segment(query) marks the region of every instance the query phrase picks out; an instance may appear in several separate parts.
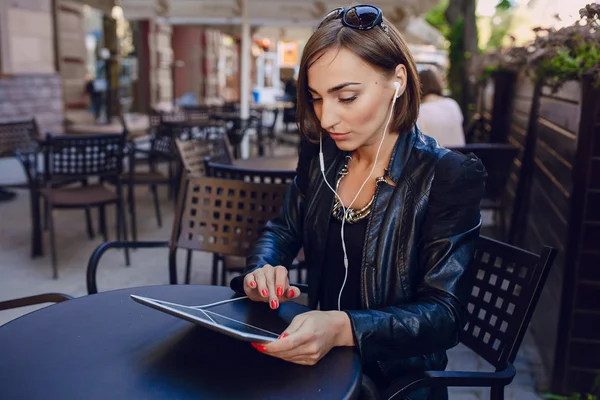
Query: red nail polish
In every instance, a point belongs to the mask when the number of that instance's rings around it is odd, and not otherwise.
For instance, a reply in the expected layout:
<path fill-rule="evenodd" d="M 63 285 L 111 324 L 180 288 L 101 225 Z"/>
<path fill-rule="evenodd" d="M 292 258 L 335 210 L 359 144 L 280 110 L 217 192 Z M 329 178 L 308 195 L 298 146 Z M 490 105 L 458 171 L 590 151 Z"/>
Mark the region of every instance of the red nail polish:
<path fill-rule="evenodd" d="M 274 300 L 271 300 L 270 304 L 272 309 L 276 309 L 278 306 L 277 300 L 273 299 Z"/>
<path fill-rule="evenodd" d="M 295 292 L 292 288 L 289 292 L 289 298 L 294 298 L 295 296 Z"/>
<path fill-rule="evenodd" d="M 283 294 L 283 288 L 281 287 L 279 287 L 276 289 L 276 293 L 278 297 L 281 297 Z"/>
<path fill-rule="evenodd" d="M 267 289 L 263 289 L 261 292 L 264 297 L 267 297 L 269 293 Z"/>
<path fill-rule="evenodd" d="M 281 334 L 278 338 L 278 339 L 282 339 L 288 336 L 288 334 L 286 333 Z"/>
<path fill-rule="evenodd" d="M 250 280 L 249 285 L 251 288 L 255 288 L 256 287 L 256 283 L 253 281 L 251 281 Z"/>
<path fill-rule="evenodd" d="M 254 342 L 251 342 L 251 345 L 259 351 L 264 353 L 266 350 L 265 346 L 258 344 Z"/>

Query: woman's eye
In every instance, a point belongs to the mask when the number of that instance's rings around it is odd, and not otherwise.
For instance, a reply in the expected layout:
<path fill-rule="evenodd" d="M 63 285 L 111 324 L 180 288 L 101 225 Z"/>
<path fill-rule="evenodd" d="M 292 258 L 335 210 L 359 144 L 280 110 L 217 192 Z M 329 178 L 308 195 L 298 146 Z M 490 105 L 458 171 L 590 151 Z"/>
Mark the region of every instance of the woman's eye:
<path fill-rule="evenodd" d="M 347 98 L 340 98 L 339 101 L 343 103 L 349 103 L 353 101 L 357 98 L 357 95 L 352 96 Z"/>
<path fill-rule="evenodd" d="M 311 98 L 310 101 L 312 103 L 318 102 L 321 101 L 321 98 Z"/>

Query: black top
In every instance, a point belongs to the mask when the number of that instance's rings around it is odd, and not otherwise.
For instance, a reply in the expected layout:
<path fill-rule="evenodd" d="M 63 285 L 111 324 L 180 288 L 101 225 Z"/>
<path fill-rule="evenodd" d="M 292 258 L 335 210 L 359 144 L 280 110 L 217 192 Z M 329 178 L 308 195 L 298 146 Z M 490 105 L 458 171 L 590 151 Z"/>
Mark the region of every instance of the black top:
<path fill-rule="evenodd" d="M 321 310 L 338 310 L 338 297 L 345 277 L 344 256 L 341 238 L 341 222 L 331 216 L 328 232 L 326 250 L 319 289 L 319 301 Z M 342 294 L 341 305 L 341 310 L 358 310 L 362 309 L 360 294 L 360 279 L 363 248 L 368 217 L 353 224 L 344 223 L 344 237 L 348 259 L 348 277 Z"/>
<path fill-rule="evenodd" d="M 130 298 L 130 293 L 187 305 L 200 305 L 230 298 L 234 293 L 225 287 L 190 285 L 169 285 L 119 290 L 81 297 L 42 309 L 0 326 L 0 399 L 145 399 L 352 399 L 357 397 L 360 388 L 361 370 L 359 355 L 351 348 L 334 348 L 314 367 L 296 365 L 260 353 L 249 344 L 209 330 L 137 303 Z M 293 302 L 283 303 L 278 311 L 271 311 L 266 303 L 235 302 L 236 307 L 247 307 L 246 318 L 267 311 L 270 318 L 283 319 L 282 330 L 296 314 L 308 311 L 306 307 Z"/>

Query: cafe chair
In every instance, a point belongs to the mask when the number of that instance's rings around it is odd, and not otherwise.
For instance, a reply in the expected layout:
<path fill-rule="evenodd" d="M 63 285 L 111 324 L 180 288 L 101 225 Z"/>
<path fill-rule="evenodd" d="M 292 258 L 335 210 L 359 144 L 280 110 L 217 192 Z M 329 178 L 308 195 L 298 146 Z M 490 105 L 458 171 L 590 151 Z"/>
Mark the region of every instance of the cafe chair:
<path fill-rule="evenodd" d="M 293 182 L 296 175 L 296 170 L 262 170 L 237 167 L 238 166 L 220 164 L 210 159 L 205 159 L 205 171 L 207 176 L 225 179 L 239 180 L 245 182 L 285 184 L 289 185 Z M 218 259 L 226 269 L 241 271 L 245 268 L 246 262 L 245 258 L 236 257 L 234 256 L 224 257 L 218 254 L 212 255 Z M 298 283 L 303 283 L 302 272 L 306 268 L 303 250 L 302 249 L 288 269 L 297 271 L 297 279 Z"/>
<path fill-rule="evenodd" d="M 176 216 L 174 222 L 170 241 L 140 242 L 107 242 L 99 246 L 90 257 L 87 269 L 87 288 L 90 295 L 98 292 L 96 279 L 98 264 L 103 254 L 110 249 L 137 248 L 169 248 L 169 279 L 171 284 L 178 284 L 176 257 L 177 249 L 209 252 L 232 256 L 245 257 L 266 223 L 278 213 L 287 191 L 288 185 L 282 184 L 261 184 L 205 177 L 190 177 L 186 179 L 184 187 L 180 191 Z M 214 285 L 219 266 L 217 261 L 212 264 L 212 279 Z M 222 268 L 220 281 L 224 283 L 228 269 Z M 190 270 L 186 270 L 186 281 L 189 281 Z"/>
<path fill-rule="evenodd" d="M 49 303 L 58 303 L 72 299 L 72 297 L 65 294 L 59 293 L 47 293 L 15 299 L 0 301 L 0 311 L 5 310 L 12 309 L 40 304 Z"/>
<path fill-rule="evenodd" d="M 100 230 L 106 242 L 108 239 L 105 210 L 107 205 L 115 205 L 116 213 L 117 239 L 127 241 L 127 232 L 123 204 L 123 191 L 120 177 L 123 169 L 123 157 L 125 138 L 125 134 L 67 135 L 54 135 L 48 134 L 43 144 L 44 154 L 44 186 L 38 191 L 45 202 L 46 214 L 50 232 L 51 261 L 54 279 L 58 278 L 58 267 L 53 209 L 83 209 L 88 210 L 93 207 L 97 207 L 99 211 Z M 82 185 L 57 187 L 55 183 L 63 182 L 67 180 L 81 181 Z M 129 266 L 129 253 L 125 248 L 125 262 Z"/>
<path fill-rule="evenodd" d="M 500 230 L 500 238 L 506 241 L 508 232 L 506 211 L 509 205 L 505 203 L 508 199 L 506 192 L 506 185 L 511 172 L 514 160 L 519 155 L 519 149 L 510 144 L 500 143 L 483 143 L 479 144 L 468 144 L 464 146 L 449 148 L 464 154 L 472 153 L 481 160 L 487 171 L 487 176 L 484 195 L 481 204 L 481 209 L 494 211 L 496 213 L 495 218 Z"/>
<path fill-rule="evenodd" d="M 482 236 L 478 241 L 472 267 L 467 270 L 472 289 L 467 300 L 468 321 L 460 334 L 460 342 L 466 346 L 489 363 L 495 368 L 495 372 L 435 371 L 428 371 L 396 381 L 380 395 L 382 399 L 403 399 L 412 392 L 421 388 L 474 387 L 490 387 L 491 400 L 504 399 L 504 388 L 511 383 L 516 373 L 513 364 L 533 314 L 556 254 L 556 250 L 548 246 L 543 247 L 540 255 Z"/>
<path fill-rule="evenodd" d="M 222 137 L 211 139 L 192 139 L 184 141 L 177 138 L 175 141 L 181 160 L 184 169 L 188 176 L 205 176 L 205 159 L 213 160 L 222 164 L 228 165 L 232 164 L 233 158 L 226 137 Z"/>

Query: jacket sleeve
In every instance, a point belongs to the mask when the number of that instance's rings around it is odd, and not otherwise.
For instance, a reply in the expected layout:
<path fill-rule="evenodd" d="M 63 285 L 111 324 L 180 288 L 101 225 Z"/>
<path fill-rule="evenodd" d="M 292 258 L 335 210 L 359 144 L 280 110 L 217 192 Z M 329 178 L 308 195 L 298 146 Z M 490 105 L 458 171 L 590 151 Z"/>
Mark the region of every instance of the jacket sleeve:
<path fill-rule="evenodd" d="M 247 258 L 245 273 L 232 279 L 230 286 L 236 292 L 243 293 L 243 280 L 246 274 L 267 264 L 275 266 L 280 265 L 287 266 L 291 264 L 302 246 L 303 241 L 302 237 L 303 233 L 302 225 L 305 202 L 308 185 L 310 165 L 316 153 L 314 145 L 302 139 L 300 146 L 295 179 L 288 189 L 282 206 L 277 216 L 266 224 L 260 236 L 253 246 Z"/>
<path fill-rule="evenodd" d="M 471 265 L 480 226 L 480 202 L 484 192 L 485 170 L 481 162 L 473 156 L 466 157 L 457 153 L 449 152 L 437 164 L 434 178 L 430 188 L 425 218 L 419 231 L 418 248 L 419 275 L 413 297 L 409 302 L 374 310 L 348 311 L 356 343 L 364 362 L 412 357 L 449 349 L 459 342 L 459 333 L 466 322 L 466 307 L 464 300 L 469 288 L 463 274 Z"/>

